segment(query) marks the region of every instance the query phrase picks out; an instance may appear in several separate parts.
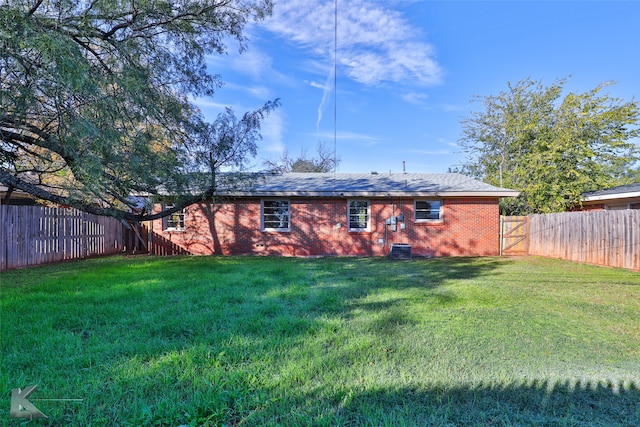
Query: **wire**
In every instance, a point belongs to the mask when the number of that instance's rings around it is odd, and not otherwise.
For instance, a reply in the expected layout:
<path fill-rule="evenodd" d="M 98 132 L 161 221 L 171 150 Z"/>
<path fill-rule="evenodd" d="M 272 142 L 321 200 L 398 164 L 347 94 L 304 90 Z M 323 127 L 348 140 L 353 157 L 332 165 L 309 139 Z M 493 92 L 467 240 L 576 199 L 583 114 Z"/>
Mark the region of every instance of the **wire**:
<path fill-rule="evenodd" d="M 334 65 L 334 131 L 334 176 L 337 171 L 337 54 L 338 32 L 338 0 L 334 0 Z"/>

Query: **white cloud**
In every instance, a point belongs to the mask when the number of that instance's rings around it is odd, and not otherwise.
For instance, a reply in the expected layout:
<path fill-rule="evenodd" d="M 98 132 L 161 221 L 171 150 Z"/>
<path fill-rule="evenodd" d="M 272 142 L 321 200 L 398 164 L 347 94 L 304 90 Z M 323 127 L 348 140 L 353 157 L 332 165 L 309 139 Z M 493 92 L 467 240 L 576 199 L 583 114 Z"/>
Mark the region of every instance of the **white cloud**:
<path fill-rule="evenodd" d="M 232 90 L 242 92 L 247 94 L 259 100 L 263 101 L 267 99 L 272 98 L 275 96 L 272 89 L 266 86 L 262 85 L 255 85 L 253 86 L 245 84 L 242 85 L 233 83 L 228 83 L 223 86 L 222 90 Z"/>
<path fill-rule="evenodd" d="M 309 81 L 305 82 L 307 83 L 312 87 L 323 90 L 327 89 L 325 84 L 318 83 L 314 81 Z"/>
<path fill-rule="evenodd" d="M 421 84 L 425 86 L 440 84 L 442 76 L 442 71 L 436 60 L 432 46 L 419 38 L 421 30 L 410 25 L 400 13 L 384 6 L 386 4 L 367 0 L 351 0 L 338 3 L 337 62 L 339 72 L 358 82 L 367 85 L 376 85 L 386 82 Z M 273 15 L 261 24 L 268 30 L 299 45 L 327 61 L 333 62 L 334 54 L 334 34 L 335 13 L 333 1 L 317 0 L 288 0 L 275 4 Z"/>
<path fill-rule="evenodd" d="M 284 149 L 284 144 L 285 118 L 282 109 L 278 108 L 269 113 L 261 123 L 260 135 L 262 135 L 262 140 L 258 142 L 262 150 L 273 153 L 281 153 Z M 219 103 L 206 98 L 197 98 L 192 102 L 202 110 L 206 120 L 211 121 L 215 120 L 219 113 L 223 112 L 224 108 L 231 108 L 239 119 L 246 111 L 252 111 L 252 108 L 241 105 L 235 105 Z"/>
<path fill-rule="evenodd" d="M 423 93 L 414 92 L 410 92 L 403 95 L 402 96 L 403 99 L 408 102 L 414 104 L 418 105 L 422 105 L 429 97 L 427 94 Z"/>
<path fill-rule="evenodd" d="M 441 104 L 440 107 L 443 111 L 448 112 L 457 112 L 464 111 L 466 110 L 462 107 L 457 105 L 451 104 Z"/>
<path fill-rule="evenodd" d="M 285 120 L 282 112 L 280 109 L 276 109 L 269 114 L 261 124 L 261 130 L 260 132 L 263 138 L 260 144 L 261 146 L 261 150 L 271 153 L 279 153 L 283 152 L 285 145 L 283 141 L 284 129 L 285 125 L 284 124 Z"/>
<path fill-rule="evenodd" d="M 278 72 L 273 66 L 273 58 L 269 54 L 255 48 L 251 44 L 247 49 L 242 52 L 229 51 L 224 55 L 211 55 L 207 56 L 207 65 L 212 73 L 220 73 L 224 75 L 225 70 L 229 69 L 236 73 L 249 77 L 252 81 L 264 84 L 266 82 L 275 83 L 291 87 L 295 87 L 299 85 L 299 81 L 293 77 Z M 225 82 L 224 87 L 234 87 Z"/>
<path fill-rule="evenodd" d="M 430 155 L 447 155 L 452 154 L 450 151 L 446 150 L 408 150 L 408 152 L 417 154 Z"/>
<path fill-rule="evenodd" d="M 206 108 L 204 109 L 222 110 L 225 108 L 230 106 L 230 105 L 217 102 L 213 101 L 209 98 L 197 98 L 193 100 L 193 104 L 200 108 L 201 109 Z"/>
<path fill-rule="evenodd" d="M 332 71 L 327 77 L 323 90 L 323 95 L 317 109 L 317 113 L 316 130 L 319 131 L 324 109 L 324 106 L 327 100 L 329 95 L 332 91 L 330 82 L 333 80 L 334 74 Z"/>
<path fill-rule="evenodd" d="M 248 75 L 255 79 L 259 79 L 266 71 L 270 71 L 272 66 L 272 58 L 263 52 L 248 49 L 241 54 L 232 57 L 231 68 L 240 73 Z"/>
<path fill-rule="evenodd" d="M 373 145 L 379 142 L 379 138 L 370 135 L 347 131 L 338 131 L 335 136 L 337 140 L 346 141 L 354 141 L 366 144 L 367 145 Z M 315 135 L 320 139 L 333 140 L 335 135 L 331 132 L 320 132 Z"/>

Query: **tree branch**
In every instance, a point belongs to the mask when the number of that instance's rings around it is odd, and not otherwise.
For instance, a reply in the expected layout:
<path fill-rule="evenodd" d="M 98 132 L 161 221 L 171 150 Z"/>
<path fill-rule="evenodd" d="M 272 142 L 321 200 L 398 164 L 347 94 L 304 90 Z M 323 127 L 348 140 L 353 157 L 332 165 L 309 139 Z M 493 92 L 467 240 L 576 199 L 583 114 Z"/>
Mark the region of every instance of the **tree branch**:
<path fill-rule="evenodd" d="M 68 206 L 93 214 L 103 216 L 109 216 L 135 222 L 149 221 L 162 218 L 185 208 L 186 207 L 203 200 L 211 199 L 215 193 L 216 189 L 214 187 L 210 187 L 200 194 L 179 200 L 173 207 L 154 214 L 137 214 L 124 210 L 111 207 L 105 208 L 92 203 L 70 197 L 66 197 L 54 194 L 46 190 L 42 187 L 25 181 L 0 169 L 0 182 L 10 187 L 22 190 L 34 196 L 39 199 L 50 201 L 59 205 Z"/>
<path fill-rule="evenodd" d="M 33 15 L 41 5 L 43 2 L 43 0 L 37 0 L 35 4 L 31 7 L 27 13 L 29 17 L 30 16 Z"/>

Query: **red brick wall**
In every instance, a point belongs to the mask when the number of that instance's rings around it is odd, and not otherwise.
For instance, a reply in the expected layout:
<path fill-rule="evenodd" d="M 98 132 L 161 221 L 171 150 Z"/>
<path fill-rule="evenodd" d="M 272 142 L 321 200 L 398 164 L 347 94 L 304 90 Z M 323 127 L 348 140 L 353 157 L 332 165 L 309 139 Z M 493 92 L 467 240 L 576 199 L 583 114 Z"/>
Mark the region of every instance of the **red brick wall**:
<path fill-rule="evenodd" d="M 602 203 L 597 203 L 599 204 L 594 204 L 584 205 L 575 209 L 572 210 L 576 211 L 596 211 L 605 210 L 605 205 Z"/>
<path fill-rule="evenodd" d="M 370 199 L 371 229 L 365 232 L 348 232 L 347 199 L 302 199 L 290 198 L 291 222 L 289 232 L 261 231 L 261 211 L 260 198 L 250 199 L 239 199 L 223 204 L 200 203 L 187 208 L 186 219 L 186 231 L 163 231 L 162 220 L 153 221 L 152 229 L 156 241 L 164 240 L 180 247 L 192 254 L 254 254 L 296 256 L 350 255 L 361 256 L 387 256 L 391 243 L 407 243 L 412 245 L 413 256 L 470 256 L 499 254 L 499 217 L 498 200 L 494 198 L 444 198 L 442 221 L 431 223 L 415 223 L 414 218 L 414 199 Z M 389 216 L 403 213 L 405 230 L 398 224 L 396 232 L 384 222 Z"/>

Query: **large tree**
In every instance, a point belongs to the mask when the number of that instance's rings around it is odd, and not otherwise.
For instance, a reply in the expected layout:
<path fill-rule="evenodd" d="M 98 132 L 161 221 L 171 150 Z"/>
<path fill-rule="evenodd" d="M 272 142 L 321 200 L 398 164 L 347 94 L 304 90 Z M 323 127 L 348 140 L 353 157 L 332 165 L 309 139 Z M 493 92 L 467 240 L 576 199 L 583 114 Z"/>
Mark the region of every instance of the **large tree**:
<path fill-rule="evenodd" d="M 321 173 L 334 172 L 339 164 L 340 160 L 333 151 L 327 147 L 325 143 L 319 143 L 317 147 L 317 154 L 314 156 L 307 155 L 306 151 L 302 150 L 299 156 L 295 158 L 291 157 L 286 149 L 278 161 L 272 161 L 268 160 L 264 162 L 264 166 L 270 171 L 282 173 L 292 172 L 307 173 Z"/>
<path fill-rule="evenodd" d="M 502 208 L 506 214 L 544 213 L 562 211 L 579 204 L 582 192 L 623 184 L 629 176 L 629 170 L 637 159 L 639 147 L 632 141 L 638 134 L 640 115 L 637 102 L 626 102 L 603 93 L 609 82 L 598 85 L 595 89 L 580 94 L 572 93 L 561 96 L 567 79 L 558 80 L 548 87 L 527 78 L 514 85 L 508 84 L 508 90 L 497 95 L 480 98 L 484 108 L 463 119 L 461 144 L 469 157 L 462 170 L 493 184 L 518 190 L 522 193 L 516 200 L 506 201 Z"/>
<path fill-rule="evenodd" d="M 272 0 L 5 0 L 0 7 L 0 183 L 32 194 L 38 198 L 99 214 L 137 221 L 150 219 L 169 214 L 203 198 L 212 197 L 221 183 L 220 171 L 240 168 L 249 157 L 255 156 L 261 121 L 277 104 L 277 99 L 238 119 L 230 109 L 221 113 L 213 123 L 207 123 L 192 101 L 198 96 L 211 96 L 221 84 L 220 78 L 206 69 L 206 55 L 225 53 L 228 41 L 236 39 L 242 51 L 247 43 L 242 29 L 251 19 L 260 19 L 271 12 Z M 136 202 L 131 194 L 154 195 L 160 193 L 182 195 L 172 209 L 155 215 L 131 212 Z"/>

